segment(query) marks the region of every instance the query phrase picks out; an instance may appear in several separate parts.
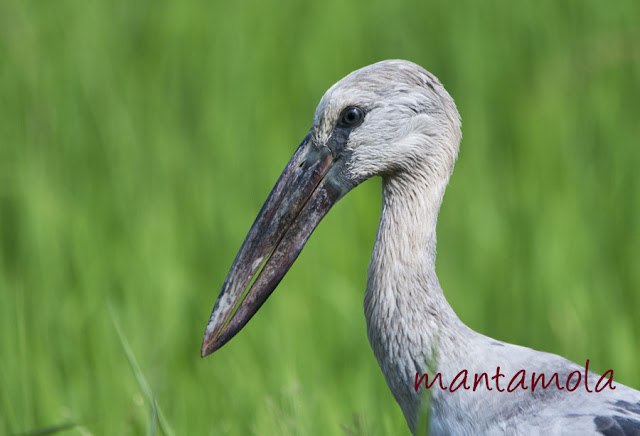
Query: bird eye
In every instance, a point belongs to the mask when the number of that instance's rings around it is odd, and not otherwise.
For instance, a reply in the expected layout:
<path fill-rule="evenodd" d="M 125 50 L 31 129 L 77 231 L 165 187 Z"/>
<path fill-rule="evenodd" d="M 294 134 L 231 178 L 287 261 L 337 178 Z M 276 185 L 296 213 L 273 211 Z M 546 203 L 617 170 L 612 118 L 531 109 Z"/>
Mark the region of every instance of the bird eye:
<path fill-rule="evenodd" d="M 340 120 L 340 125 L 343 127 L 355 127 L 359 126 L 362 122 L 364 118 L 364 112 L 360 108 L 351 106 L 353 107 L 347 107 L 342 113 Z"/>

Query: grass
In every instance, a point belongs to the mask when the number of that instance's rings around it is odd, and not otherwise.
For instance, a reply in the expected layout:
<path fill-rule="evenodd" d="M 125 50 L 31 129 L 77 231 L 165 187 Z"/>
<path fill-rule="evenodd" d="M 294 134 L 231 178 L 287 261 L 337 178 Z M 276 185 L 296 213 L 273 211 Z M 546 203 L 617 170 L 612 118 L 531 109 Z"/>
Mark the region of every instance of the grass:
<path fill-rule="evenodd" d="M 109 307 L 111 318 L 115 329 L 117 333 L 127 359 L 145 401 L 149 406 L 149 425 L 148 434 L 155 434 L 155 429 L 158 423 L 163 433 L 168 436 L 173 436 L 174 433 L 163 412 L 157 403 L 157 399 L 144 375 L 130 346 L 122 331 L 111 305 Z"/>
<path fill-rule="evenodd" d="M 199 359 L 199 348 L 208 315 L 240 244 L 282 168 L 309 128 L 315 106 L 327 87 L 350 71 L 384 58 L 407 58 L 436 73 L 456 100 L 463 119 L 464 141 L 439 220 L 438 273 L 447 297 L 460 317 L 475 330 L 500 339 L 564 355 L 601 373 L 613 367 L 615 380 L 639 388 L 640 286 L 640 146 L 640 53 L 639 2 L 621 0 L 607 5 L 594 1 L 483 2 L 351 1 L 304 2 L 138 1 L 64 1 L 4 0 L 0 9 L 0 433 L 20 434 L 58 428 L 69 434 L 144 434 L 154 431 L 155 400 L 175 434 L 399 434 L 409 433 L 368 345 L 361 301 L 380 207 L 379 181 L 369 181 L 341 201 L 326 217 L 279 288 L 241 334 L 209 359 Z M 110 303 L 132 351 L 125 353 L 108 311 Z M 133 354 L 153 396 L 148 396 L 129 366 Z"/>

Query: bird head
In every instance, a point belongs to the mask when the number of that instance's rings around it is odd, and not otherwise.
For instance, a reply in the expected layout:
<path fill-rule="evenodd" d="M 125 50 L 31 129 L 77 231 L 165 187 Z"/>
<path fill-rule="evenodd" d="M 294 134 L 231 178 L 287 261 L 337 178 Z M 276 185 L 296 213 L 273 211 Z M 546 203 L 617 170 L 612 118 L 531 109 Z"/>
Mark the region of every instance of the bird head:
<path fill-rule="evenodd" d="M 453 100 L 435 76 L 413 63 L 401 60 L 387 60 L 365 67 L 350 74 L 331 87 L 325 94 L 317 107 L 311 132 L 314 143 L 320 146 L 337 147 L 350 159 L 346 164 L 349 176 L 356 184 L 375 175 L 385 176 L 416 172 L 451 172 L 456 157 L 461 134 L 459 115 Z"/>
<path fill-rule="evenodd" d="M 348 192 L 363 181 L 376 175 L 391 179 L 409 179 L 419 177 L 426 183 L 447 180 L 453 168 L 461 136 L 459 116 L 453 100 L 435 77 L 419 66 L 407 61 L 389 60 L 374 64 L 353 72 L 332 86 L 325 94 L 316 109 L 311 129 L 290 160 L 255 220 L 236 257 L 216 302 L 206 329 L 201 352 L 203 357 L 222 347 L 247 323 L 273 291 L 295 260 L 313 231 L 332 206 Z"/>

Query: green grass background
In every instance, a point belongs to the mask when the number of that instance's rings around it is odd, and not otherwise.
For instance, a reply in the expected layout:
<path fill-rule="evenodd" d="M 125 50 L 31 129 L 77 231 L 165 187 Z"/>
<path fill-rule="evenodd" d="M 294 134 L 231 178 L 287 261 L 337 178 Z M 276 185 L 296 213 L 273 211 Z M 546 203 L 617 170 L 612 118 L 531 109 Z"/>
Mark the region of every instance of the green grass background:
<path fill-rule="evenodd" d="M 387 388 L 367 341 L 362 303 L 367 268 L 380 210 L 380 180 L 369 181 L 342 200 L 321 224 L 294 266 L 262 310 L 234 340 L 206 360 L 198 357 L 203 330 L 226 273 L 257 212 L 291 154 L 310 126 L 314 109 L 325 90 L 350 71 L 385 58 L 407 58 L 436 73 L 456 100 L 463 119 L 464 137 L 459 158 L 439 219 L 438 273 L 448 299 L 463 321 L 484 334 L 568 357 L 599 372 L 614 368 L 614 380 L 640 388 L 640 1 L 520 1 L 349 1 L 91 0 L 0 0 L 0 434 L 22 434 L 77 423 L 64 434 L 127 435 L 159 432 L 153 407 L 135 377 L 110 316 L 110 306 L 172 431 L 181 435 L 409 434 L 404 419 Z"/>

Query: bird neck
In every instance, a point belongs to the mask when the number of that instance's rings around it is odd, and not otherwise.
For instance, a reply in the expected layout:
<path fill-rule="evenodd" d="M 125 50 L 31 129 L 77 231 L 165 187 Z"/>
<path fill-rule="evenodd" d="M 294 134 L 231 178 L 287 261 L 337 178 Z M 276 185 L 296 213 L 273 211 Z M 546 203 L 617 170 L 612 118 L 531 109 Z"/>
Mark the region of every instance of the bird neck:
<path fill-rule="evenodd" d="M 441 328 L 450 323 L 461 323 L 444 297 L 435 271 L 436 251 L 436 227 L 438 214 L 448 179 L 429 181 L 423 178 L 413 179 L 407 176 L 396 176 L 383 179 L 383 193 L 382 210 L 371 261 L 369 266 L 365 307 L 376 308 L 386 306 L 395 312 L 390 321 L 412 320 L 409 327 L 429 336 L 433 333 L 429 327 Z M 374 321 L 370 317 L 374 313 L 367 313 L 368 322 Z"/>
<path fill-rule="evenodd" d="M 414 378 L 416 373 L 446 365 L 457 352 L 456 347 L 469 329 L 460 321 L 444 297 L 435 270 L 437 217 L 448 179 L 434 181 L 398 176 L 383 178 L 383 199 L 381 216 L 368 274 L 364 305 L 369 340 L 389 386 L 411 426 L 410 417 L 416 417 L 420 401 L 414 390 Z"/>
<path fill-rule="evenodd" d="M 416 275 L 429 280 L 430 284 L 437 285 L 437 278 L 435 272 L 436 246 L 436 230 L 437 218 L 447 181 L 429 184 L 420 179 L 414 180 L 407 177 L 396 176 L 392 178 L 383 179 L 382 210 L 373 255 L 380 260 L 393 260 L 395 266 L 401 266 L 415 278 Z"/>

